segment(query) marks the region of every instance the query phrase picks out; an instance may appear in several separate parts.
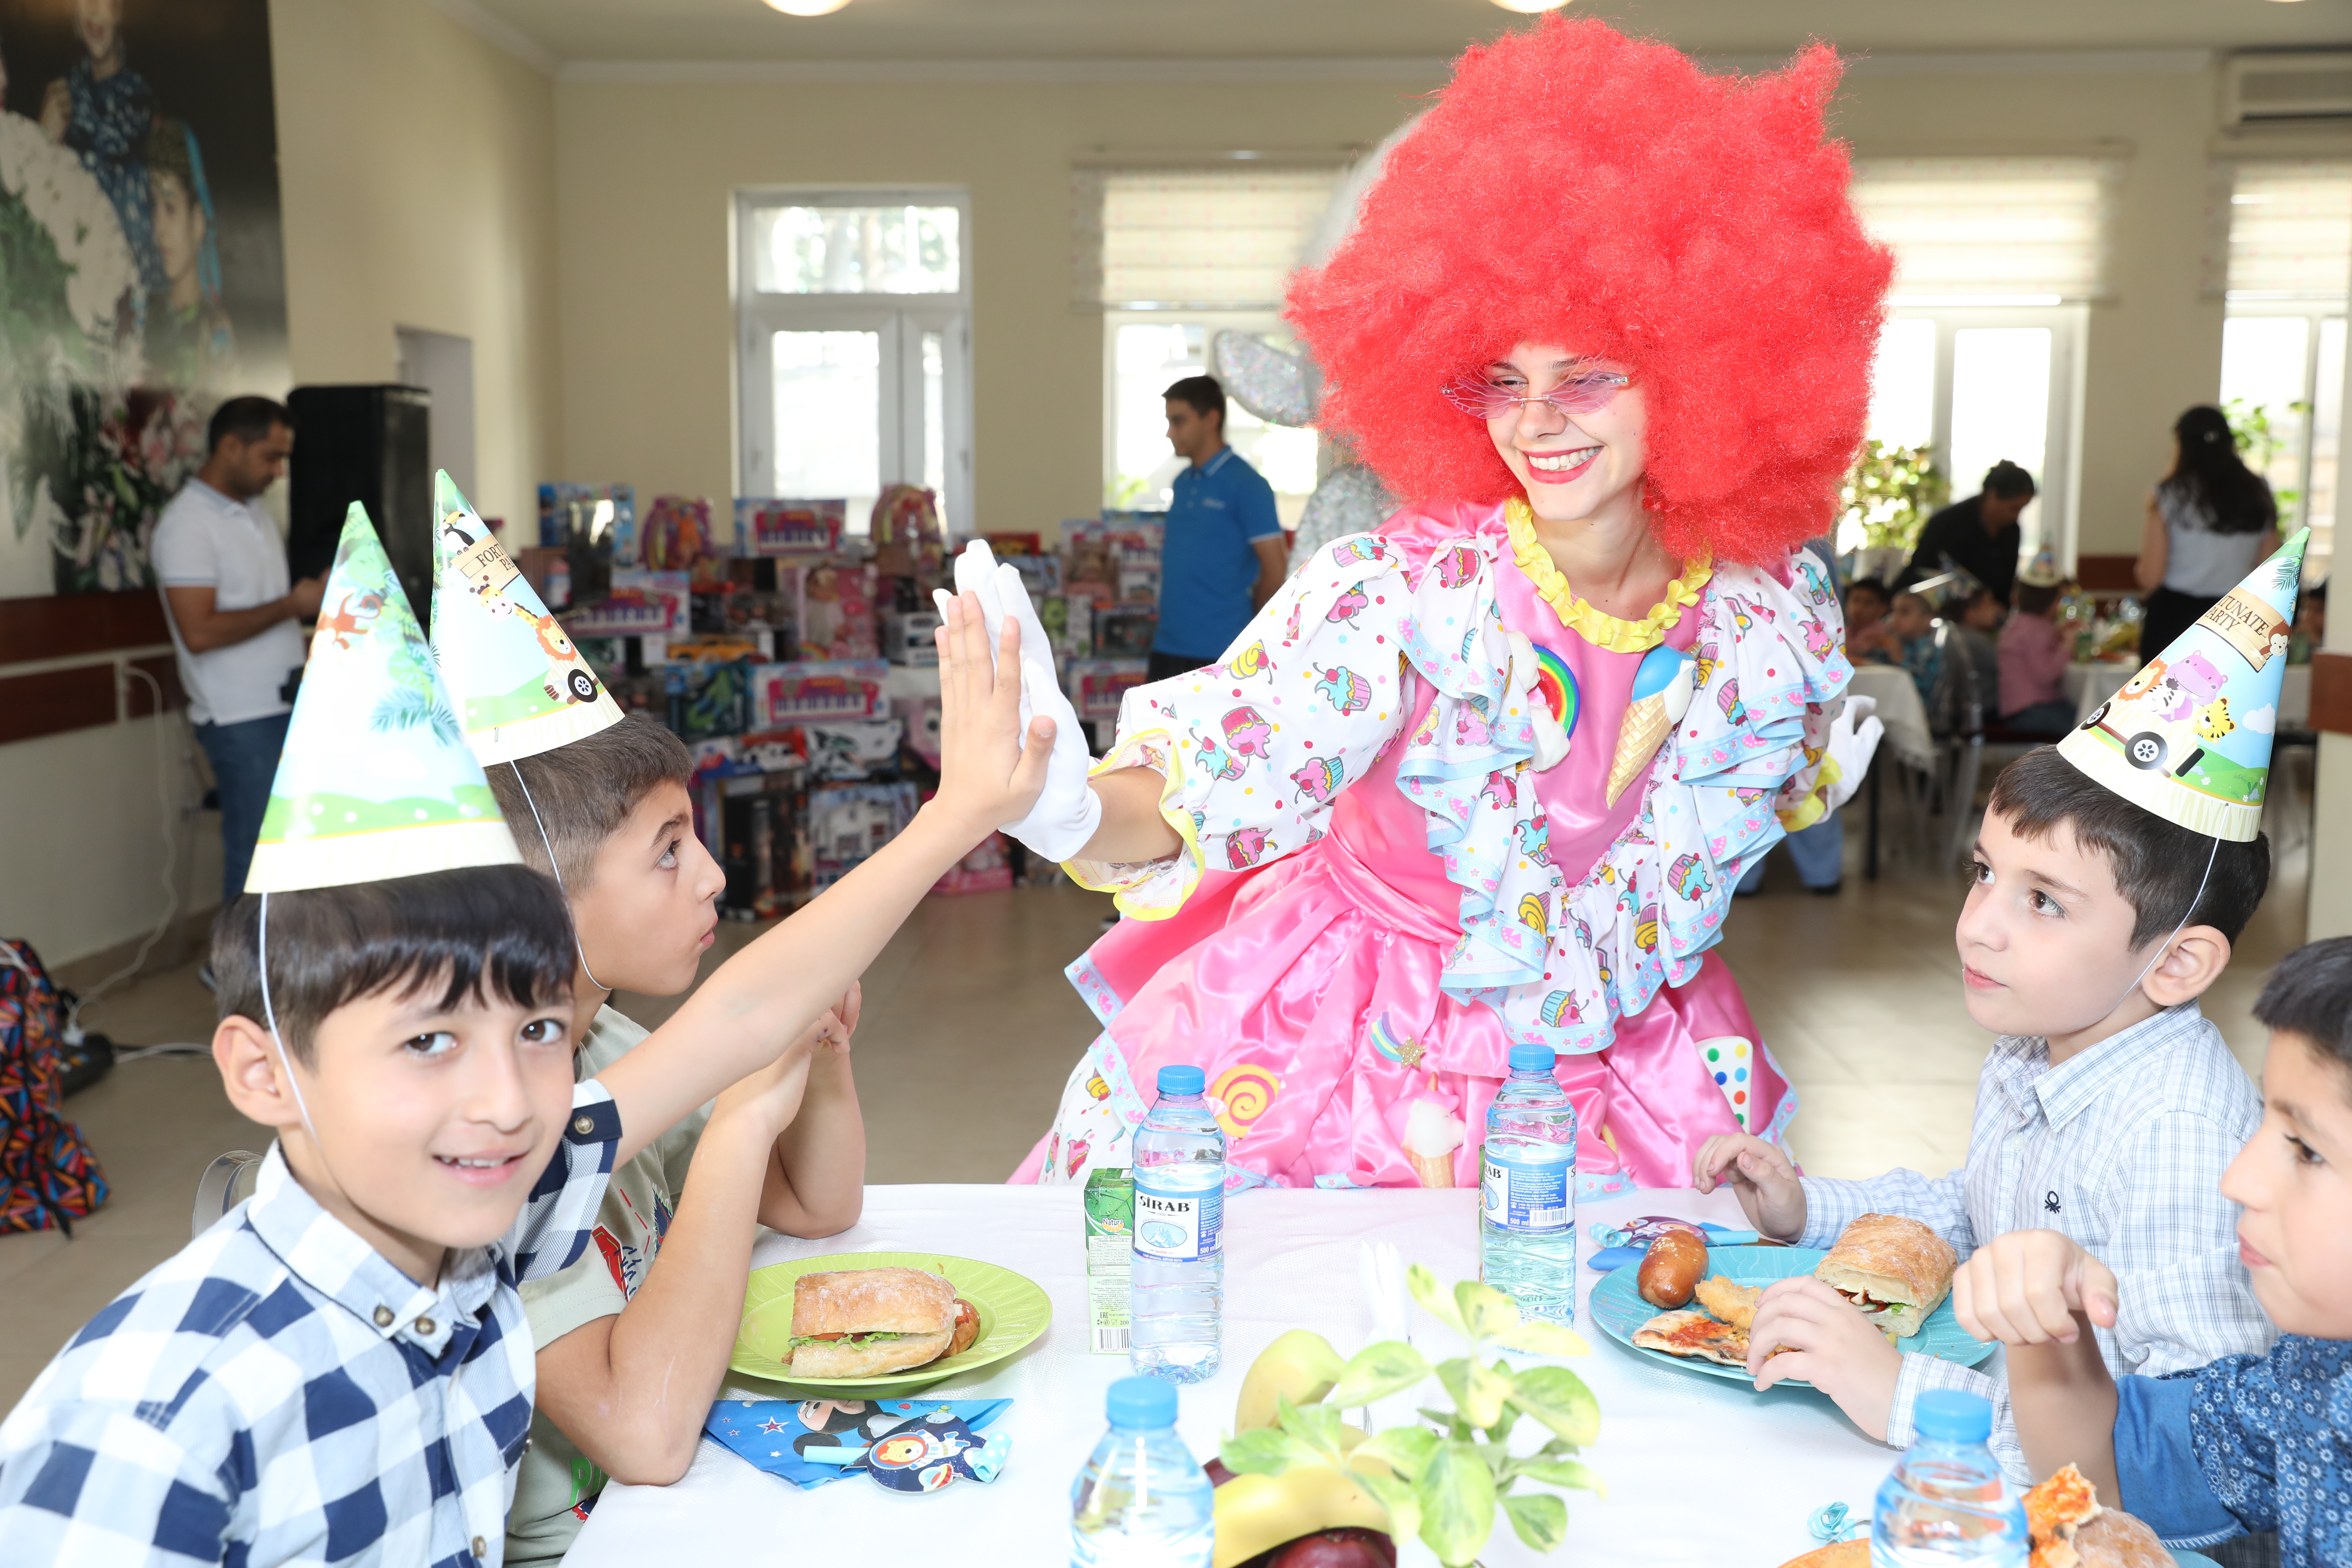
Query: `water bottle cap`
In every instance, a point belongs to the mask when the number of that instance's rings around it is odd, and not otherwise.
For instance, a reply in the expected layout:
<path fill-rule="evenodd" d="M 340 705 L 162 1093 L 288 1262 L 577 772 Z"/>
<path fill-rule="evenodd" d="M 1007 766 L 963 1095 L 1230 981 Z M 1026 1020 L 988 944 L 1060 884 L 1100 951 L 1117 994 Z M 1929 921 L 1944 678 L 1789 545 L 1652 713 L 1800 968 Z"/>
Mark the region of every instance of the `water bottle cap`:
<path fill-rule="evenodd" d="M 1172 1384 L 1150 1377 L 1133 1376 L 1112 1383 L 1107 1394 L 1107 1417 L 1112 1426 L 1131 1429 L 1160 1429 L 1173 1426 L 1177 1413 L 1177 1394 Z"/>
<path fill-rule="evenodd" d="M 1199 1096 L 1204 1092 L 1205 1080 L 1202 1069 L 1196 1066 L 1177 1065 L 1160 1068 L 1157 1078 L 1157 1089 L 1160 1095 Z"/>
<path fill-rule="evenodd" d="M 1992 1425 L 1992 1408 L 1990 1401 L 1978 1394 L 1945 1389 L 1922 1392 L 1914 1402 L 1915 1426 L 1920 1436 L 1944 1442 L 1961 1443 L 1983 1443 L 1989 1438 Z"/>
<path fill-rule="evenodd" d="M 1508 1065 L 1513 1073 L 1530 1072 L 1549 1075 L 1555 1070 L 1556 1054 L 1551 1047 L 1539 1044 L 1516 1044 L 1509 1048 Z"/>

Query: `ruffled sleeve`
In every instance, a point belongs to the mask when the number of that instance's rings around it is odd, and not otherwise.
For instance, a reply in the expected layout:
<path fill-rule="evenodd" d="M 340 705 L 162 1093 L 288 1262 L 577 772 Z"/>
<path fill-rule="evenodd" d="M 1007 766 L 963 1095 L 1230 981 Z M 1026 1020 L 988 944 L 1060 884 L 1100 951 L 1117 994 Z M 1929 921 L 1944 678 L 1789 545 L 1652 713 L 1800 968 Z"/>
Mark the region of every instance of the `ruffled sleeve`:
<path fill-rule="evenodd" d="M 1182 906 L 1204 868 L 1240 869 L 1281 858 L 1320 837 L 1335 798 L 1381 754 L 1406 721 L 1400 641 L 1412 607 L 1402 554 L 1381 535 L 1362 533 L 1323 547 L 1263 608 L 1218 665 L 1131 690 L 1123 700 L 1115 742 L 1094 773 L 1147 765 L 1162 774 L 1161 812 L 1184 845 L 1172 858 L 1137 866 L 1073 859 L 1066 868 L 1081 886 L 1115 893 L 1121 912 L 1144 920 L 1166 918 Z"/>

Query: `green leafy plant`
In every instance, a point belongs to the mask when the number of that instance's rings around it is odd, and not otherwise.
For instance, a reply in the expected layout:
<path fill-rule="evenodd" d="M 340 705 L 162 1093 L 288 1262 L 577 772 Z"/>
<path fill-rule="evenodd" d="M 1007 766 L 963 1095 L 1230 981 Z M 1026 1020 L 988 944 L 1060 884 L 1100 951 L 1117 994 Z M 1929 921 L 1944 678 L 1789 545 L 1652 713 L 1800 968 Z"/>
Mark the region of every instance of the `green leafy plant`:
<path fill-rule="evenodd" d="M 1386 1508 L 1395 1538 L 1418 1537 L 1450 1568 L 1473 1564 L 1491 1536 L 1499 1510 L 1527 1546 L 1549 1552 L 1565 1541 L 1567 1505 L 1555 1492 L 1515 1490 L 1522 1481 L 1606 1493 L 1602 1479 L 1573 1457 L 1598 1437 L 1598 1401 L 1573 1371 L 1552 1365 L 1517 1368 L 1486 1352 L 1503 1348 L 1544 1355 L 1589 1354 L 1587 1342 L 1568 1328 L 1523 1316 L 1510 1296 L 1475 1280 L 1457 1283 L 1448 1297 L 1427 1268 L 1415 1264 L 1407 1275 L 1414 1300 L 1469 1344 L 1469 1353 L 1432 1363 L 1410 1344 L 1391 1341 L 1371 1344 L 1354 1357 L 1324 1400 L 1303 1406 L 1280 1398 L 1275 1426 L 1238 1434 L 1222 1445 L 1221 1458 L 1234 1473 L 1280 1475 L 1297 1466 L 1322 1465 L 1343 1473 Z M 1453 1408 L 1421 1408 L 1422 1422 L 1376 1431 L 1353 1447 L 1344 1446 L 1341 1412 L 1418 1389 L 1433 1378 Z M 1531 1420 L 1550 1435 L 1539 1448 L 1515 1453 L 1510 1440 L 1523 1420 Z"/>
<path fill-rule="evenodd" d="M 2293 425 L 2273 419 L 2273 407 L 2241 398 L 2228 400 L 2223 408 L 2237 451 L 2252 470 L 2268 478 L 2277 458 L 2290 451 L 2296 437 Z M 2295 489 L 2276 489 L 2273 496 L 2283 515 L 2289 511 L 2301 494 Z M 2298 423 L 2308 411 L 2308 404 L 2295 400 L 2276 410 Z"/>
<path fill-rule="evenodd" d="M 1946 500 L 1949 484 L 1931 462 L 1932 447 L 1894 447 L 1874 439 L 1866 442 L 1841 492 L 1842 523 L 1861 529 L 1865 548 L 1913 548 L 1927 517 Z"/>

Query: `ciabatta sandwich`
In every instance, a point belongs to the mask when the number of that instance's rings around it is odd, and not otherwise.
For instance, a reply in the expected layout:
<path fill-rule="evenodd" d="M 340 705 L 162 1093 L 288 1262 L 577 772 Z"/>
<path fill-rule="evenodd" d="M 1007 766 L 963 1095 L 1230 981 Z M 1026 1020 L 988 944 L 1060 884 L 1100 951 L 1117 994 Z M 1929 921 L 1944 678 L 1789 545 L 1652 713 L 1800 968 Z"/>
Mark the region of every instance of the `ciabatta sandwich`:
<path fill-rule="evenodd" d="M 1865 1213 L 1851 1222 L 1814 1270 L 1815 1277 L 1853 1301 L 1871 1321 L 1903 1337 L 1913 1336 L 1948 1294 L 1958 1261 L 1953 1248 L 1926 1226 L 1904 1216 Z"/>
<path fill-rule="evenodd" d="M 825 1380 L 873 1376 L 919 1367 L 965 1349 L 978 1334 L 977 1310 L 958 1298 L 950 1280 L 926 1270 L 897 1267 L 804 1274 L 796 1280 L 788 1366 L 796 1377 Z"/>

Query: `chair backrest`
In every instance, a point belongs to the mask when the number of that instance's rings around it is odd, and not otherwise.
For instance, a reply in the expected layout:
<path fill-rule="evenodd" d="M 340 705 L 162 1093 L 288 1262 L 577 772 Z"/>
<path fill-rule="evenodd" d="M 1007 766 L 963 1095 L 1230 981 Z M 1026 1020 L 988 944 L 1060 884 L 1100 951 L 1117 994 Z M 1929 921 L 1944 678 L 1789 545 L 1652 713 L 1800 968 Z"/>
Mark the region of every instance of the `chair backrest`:
<path fill-rule="evenodd" d="M 200 1177 L 192 1214 L 192 1237 L 200 1237 L 238 1204 L 251 1195 L 262 1155 L 240 1150 L 225 1152 L 213 1160 Z"/>

